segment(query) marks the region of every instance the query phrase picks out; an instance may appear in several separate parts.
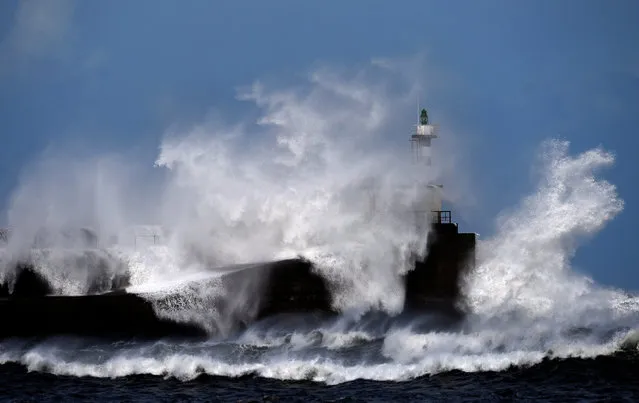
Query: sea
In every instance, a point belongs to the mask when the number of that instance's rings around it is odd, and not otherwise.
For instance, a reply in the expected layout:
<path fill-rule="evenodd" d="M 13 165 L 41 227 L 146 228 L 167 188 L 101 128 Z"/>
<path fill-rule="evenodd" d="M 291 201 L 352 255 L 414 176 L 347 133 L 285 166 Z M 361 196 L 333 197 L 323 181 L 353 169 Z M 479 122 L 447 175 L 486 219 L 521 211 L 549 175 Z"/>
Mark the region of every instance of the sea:
<path fill-rule="evenodd" d="M 637 352 L 621 352 L 589 358 L 545 358 L 541 362 L 492 371 L 467 372 L 460 370 L 452 370 L 430 375 L 417 376 L 400 381 L 359 379 L 332 384 L 314 380 L 313 369 L 291 375 L 290 379 L 274 378 L 260 374 L 268 371 L 255 370 L 232 376 L 208 375 L 202 367 L 200 376 L 187 380 L 171 377 L 158 371 L 140 371 L 160 373 L 109 377 L 83 375 L 59 374 L 52 368 L 30 369 L 28 365 L 10 363 L 0 366 L 0 375 L 3 381 L 0 387 L 1 400 L 15 402 L 105 401 L 181 402 L 275 402 L 279 401 L 356 402 L 379 402 L 402 401 L 412 402 L 487 401 L 600 402 L 636 402 L 639 398 L 639 388 L 636 382 L 639 365 Z"/>
<path fill-rule="evenodd" d="M 411 258 L 423 251 L 429 235 L 425 218 L 414 213 L 440 197 L 457 215 L 475 191 L 469 169 L 461 167 L 463 139 L 442 130 L 441 148 L 418 169 L 407 155 L 407 136 L 389 137 L 388 133 L 407 133 L 405 111 L 414 109 L 415 91 L 409 84 L 407 92 L 389 91 L 380 74 L 348 76 L 322 71 L 313 74 L 303 90 L 253 85 L 239 98 L 254 105 L 246 121 L 229 123 L 211 116 L 193 125 L 175 127 L 163 137 L 157 157 L 145 170 L 145 160 L 110 154 L 69 155 L 68 149 L 51 149 L 25 169 L 9 199 L 6 215 L 11 234 L 0 250 L 0 282 L 9 283 L 16 259 L 28 258 L 57 295 L 75 295 L 106 291 L 115 279 L 126 278 L 126 290 L 147 296 L 160 317 L 199 324 L 205 330 L 215 329 L 205 341 L 172 340 L 108 342 L 83 338 L 11 339 L 0 341 L 0 401 L 321 401 L 344 402 L 427 401 L 639 401 L 639 296 L 627 290 L 601 285 L 573 266 L 572 259 L 583 241 L 591 239 L 624 209 L 624 201 L 600 172 L 614 163 L 615 155 L 600 147 L 574 154 L 568 141 L 549 139 L 539 146 L 529 191 L 495 217 L 491 232 L 479 235 L 476 266 L 460 284 L 468 312 L 461 322 L 448 323 L 435 313 L 404 314 L 402 275 L 411 269 Z M 305 315 L 269 318 L 240 329 L 232 326 L 258 298 L 250 289 L 229 291 L 220 284 L 218 268 L 298 256 L 306 257 L 330 285 L 333 306 L 341 315 L 328 319 Z M 91 228 L 91 246 L 62 229 Z M 221 316 L 211 303 L 221 299 L 234 309 Z M 431 183 L 445 183 L 443 194 L 433 194 Z M 34 239 L 43 244 L 34 249 Z"/>

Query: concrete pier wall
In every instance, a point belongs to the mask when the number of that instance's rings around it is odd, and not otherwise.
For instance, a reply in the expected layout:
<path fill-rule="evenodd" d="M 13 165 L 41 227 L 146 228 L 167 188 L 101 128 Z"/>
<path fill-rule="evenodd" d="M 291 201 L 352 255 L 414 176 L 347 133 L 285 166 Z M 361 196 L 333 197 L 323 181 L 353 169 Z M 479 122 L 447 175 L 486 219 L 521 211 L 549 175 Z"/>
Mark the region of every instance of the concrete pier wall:
<path fill-rule="evenodd" d="M 461 292 L 461 281 L 463 276 L 475 266 L 476 233 L 459 233 L 457 225 L 452 223 L 435 224 L 428 243 L 426 260 L 415 262 L 415 269 L 406 275 L 406 304 L 412 307 L 417 308 L 424 306 L 436 301 L 444 301 L 462 307 L 464 301 Z"/>
<path fill-rule="evenodd" d="M 0 337 L 19 336 L 42 336 L 56 334 L 71 334 L 100 337 L 116 338 L 176 336 L 204 336 L 204 331 L 193 324 L 178 324 L 158 317 L 153 310 L 153 306 L 142 297 L 117 290 L 101 294 L 69 297 L 65 296 L 50 296 L 51 290 L 47 283 L 26 264 L 22 264 L 17 271 L 11 287 L 6 284 L 0 285 Z M 248 320 L 255 320 L 285 312 L 311 312 L 316 311 L 332 313 L 330 293 L 327 284 L 321 276 L 313 272 L 311 263 L 303 259 L 292 259 L 254 265 L 250 268 L 225 275 L 224 279 L 229 290 L 245 291 L 250 288 L 248 295 L 255 295 L 255 305 Z M 455 223 L 434 224 L 429 240 L 426 260 L 415 262 L 415 268 L 406 275 L 406 309 L 426 310 L 434 308 L 453 309 L 463 303 L 460 287 L 460 281 L 463 275 L 474 267 L 476 236 L 471 233 L 459 233 Z"/>

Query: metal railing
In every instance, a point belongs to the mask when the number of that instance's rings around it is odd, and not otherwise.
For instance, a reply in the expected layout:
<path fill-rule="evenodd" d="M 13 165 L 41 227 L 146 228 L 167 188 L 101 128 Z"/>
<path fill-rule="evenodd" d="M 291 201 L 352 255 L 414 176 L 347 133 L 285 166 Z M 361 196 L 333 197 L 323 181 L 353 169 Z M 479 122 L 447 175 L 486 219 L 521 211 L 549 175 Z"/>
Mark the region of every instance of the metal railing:
<path fill-rule="evenodd" d="M 443 210 L 439 211 L 437 210 L 433 210 L 432 212 L 431 210 L 432 218 L 432 222 L 435 224 L 448 224 L 452 222 L 451 210 Z"/>
<path fill-rule="evenodd" d="M 152 239 L 153 241 L 153 245 L 157 245 L 160 240 L 160 236 L 156 234 L 153 234 L 149 235 L 134 235 L 134 248 L 137 249 L 139 243 L 138 240 L 148 239 Z"/>

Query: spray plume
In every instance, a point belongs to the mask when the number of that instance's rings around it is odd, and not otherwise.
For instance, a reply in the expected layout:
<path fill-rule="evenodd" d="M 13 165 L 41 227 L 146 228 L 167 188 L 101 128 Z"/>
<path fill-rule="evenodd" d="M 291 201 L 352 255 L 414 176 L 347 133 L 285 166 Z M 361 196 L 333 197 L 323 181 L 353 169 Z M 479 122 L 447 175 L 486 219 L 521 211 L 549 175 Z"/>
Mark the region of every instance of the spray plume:
<path fill-rule="evenodd" d="M 107 166 L 102 156 L 79 164 L 66 156 L 24 177 L 15 193 L 9 212 L 10 225 L 17 230 L 8 250 L 23 252 L 38 231 L 84 226 L 97 229 L 99 239 L 119 239 L 120 243 L 108 246 L 109 252 L 127 265 L 133 289 L 153 291 L 153 284 L 174 286 L 196 273 L 217 267 L 297 256 L 309 258 L 332 286 L 335 308 L 342 310 L 363 310 L 373 307 L 397 313 L 403 305 L 403 287 L 399 276 L 411 268 L 411 257 L 424 253 L 428 215 L 418 217 L 412 212 L 428 199 L 426 183 L 436 178 L 436 170 L 415 170 L 408 158 L 407 139 L 413 117 L 406 113 L 414 110 L 417 87 L 411 80 L 376 65 L 351 75 L 323 69 L 310 74 L 305 86 L 275 91 L 258 82 L 239 94 L 240 100 L 253 103 L 261 114 L 256 124 L 226 125 L 216 121 L 205 121 L 181 131 L 171 130 L 165 135 L 155 165 L 165 173 L 160 189 L 120 181 L 131 176 L 125 163 L 121 167 Z M 211 282 L 154 293 L 163 301 L 161 312 L 175 318 L 214 322 L 205 312 L 213 311 L 207 299 L 226 294 L 214 277 Z M 123 244 L 126 227 L 140 219 L 151 220 L 163 229 L 164 244 L 131 251 L 131 242 Z M 47 279 L 55 279 L 58 291 L 87 291 L 85 267 L 53 267 L 49 264 L 38 268 Z M 243 301 L 250 298 L 255 290 L 250 286 L 232 296 L 241 312 Z M 179 294 L 180 305 L 166 303 L 166 293 Z"/>
<path fill-rule="evenodd" d="M 313 260 L 336 287 L 336 304 L 343 309 L 375 304 L 393 312 L 400 303 L 397 274 L 406 270 L 406 256 L 425 242 L 425 234 L 414 230 L 414 220 L 401 213 L 422 199 L 414 184 L 438 177 L 440 170 L 415 175 L 405 160 L 403 131 L 396 130 L 412 118 L 401 113 L 413 108 L 414 91 L 396 94 L 362 74 L 349 79 L 323 71 L 311 76 L 310 87 L 276 92 L 256 84 L 241 96 L 255 103 L 262 115 L 258 125 L 227 126 L 203 123 L 185 132 L 172 132 L 163 143 L 156 165 L 168 171 L 160 192 L 153 193 L 153 214 L 154 221 L 168 229 L 164 244 L 142 249 L 113 248 L 126 260 L 134 289 L 181 297 L 174 300 L 158 299 L 159 310 L 169 316 L 197 318 L 205 322 L 222 320 L 211 312 L 207 295 L 225 295 L 216 275 L 202 268 L 301 254 Z M 638 339 L 639 303 L 636 297 L 600 286 L 572 270 L 570 261 L 580 240 L 594 235 L 624 207 L 613 185 L 595 176 L 598 170 L 613 163 L 613 156 L 600 148 L 570 156 L 566 142 L 550 141 L 543 146 L 538 188 L 520 204 L 497 218 L 497 234 L 479 243 L 478 268 L 466 280 L 466 293 L 473 311 L 460 329 L 442 330 L 431 326 L 427 315 L 407 322 L 388 320 L 354 322 L 342 317 L 328 323 L 289 326 L 280 322 L 251 327 L 237 337 L 185 345 L 161 343 L 93 347 L 78 357 L 77 343 L 0 343 L 0 362 L 19 362 L 29 369 L 76 376 L 118 377 L 134 374 L 153 374 L 191 380 L 203 373 L 224 376 L 256 375 L 281 379 L 305 379 L 335 384 L 356 379 L 403 380 L 455 369 L 466 371 L 504 370 L 512 366 L 536 364 L 546 357 L 590 357 L 614 352 Z M 30 230 L 46 223 L 91 224 L 113 234 L 137 217 L 116 175 L 102 179 L 115 187 L 109 198 L 100 198 L 101 208 L 83 209 L 97 205 L 95 181 L 82 182 L 77 170 L 64 168 L 64 180 L 47 186 L 47 175 L 25 177 L 16 191 L 9 217 L 14 228 Z M 382 140 L 387 133 L 398 133 L 402 148 L 396 150 L 392 142 Z M 237 301 L 239 311 L 247 296 L 239 292 L 225 297 Z M 98 171 L 84 168 L 84 176 Z M 56 274 L 41 267 L 51 279 Z"/>

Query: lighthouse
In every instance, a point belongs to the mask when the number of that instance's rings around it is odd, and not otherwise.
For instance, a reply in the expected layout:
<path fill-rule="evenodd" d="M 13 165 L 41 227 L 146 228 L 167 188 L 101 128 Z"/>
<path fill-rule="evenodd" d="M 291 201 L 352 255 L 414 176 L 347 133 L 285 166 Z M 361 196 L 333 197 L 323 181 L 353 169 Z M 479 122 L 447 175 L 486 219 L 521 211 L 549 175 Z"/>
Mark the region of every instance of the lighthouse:
<path fill-rule="evenodd" d="M 439 134 L 439 125 L 430 123 L 428 113 L 426 109 L 421 109 L 419 116 L 418 122 L 415 126 L 410 138 L 411 154 L 413 163 L 417 171 L 427 176 L 433 174 L 429 172 L 432 162 L 432 153 L 431 144 L 433 139 L 438 138 Z M 432 215 L 433 221 L 440 222 L 450 220 L 450 212 L 442 212 L 442 195 L 443 185 L 433 183 L 429 180 L 426 185 L 427 189 L 427 198 L 424 210 Z"/>
<path fill-rule="evenodd" d="M 438 126 L 436 125 L 430 124 L 427 109 L 422 109 L 420 113 L 418 123 L 415 127 L 410 139 L 412 159 L 415 164 L 425 166 L 431 166 L 431 145 L 432 139 L 438 138 Z"/>

